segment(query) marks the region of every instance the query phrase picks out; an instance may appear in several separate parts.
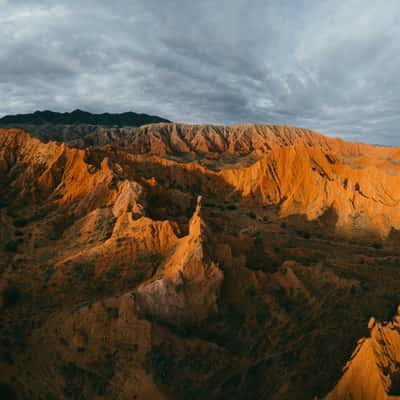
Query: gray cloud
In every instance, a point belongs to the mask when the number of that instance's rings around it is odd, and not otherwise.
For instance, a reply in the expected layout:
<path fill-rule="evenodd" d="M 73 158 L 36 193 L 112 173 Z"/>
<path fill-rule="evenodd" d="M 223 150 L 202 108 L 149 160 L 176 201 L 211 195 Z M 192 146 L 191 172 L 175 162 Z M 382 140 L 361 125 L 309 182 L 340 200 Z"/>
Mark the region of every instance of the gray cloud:
<path fill-rule="evenodd" d="M 40 0 L 0 0 L 0 21 L 2 28 L 0 39 L 0 114 L 30 112 L 37 109 L 68 110 L 80 108 L 95 112 L 131 110 L 156 114 L 181 122 L 234 123 L 273 123 L 304 126 L 351 140 L 383 144 L 400 145 L 399 123 L 400 83 L 397 78 L 400 64 L 400 27 L 395 20 L 400 11 L 399 1 L 351 0 L 345 2 L 304 0 L 292 1 L 252 0 L 204 0 L 200 2 L 181 0 L 113 0 L 62 1 Z"/>

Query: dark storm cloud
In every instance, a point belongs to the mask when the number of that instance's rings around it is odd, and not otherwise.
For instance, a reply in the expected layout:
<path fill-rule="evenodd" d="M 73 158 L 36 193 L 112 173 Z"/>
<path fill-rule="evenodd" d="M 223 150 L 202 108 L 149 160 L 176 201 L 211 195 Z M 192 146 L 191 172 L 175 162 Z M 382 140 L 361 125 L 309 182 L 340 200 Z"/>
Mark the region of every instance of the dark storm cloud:
<path fill-rule="evenodd" d="M 314 2 L 310 0 L 286 1 L 205 0 L 198 2 L 183 0 L 129 0 L 102 1 L 0 0 L 0 21 L 2 28 L 0 39 L 0 114 L 28 112 L 38 109 L 69 110 L 80 107 L 94 112 L 131 110 L 156 114 L 178 121 L 220 123 L 264 122 L 304 126 L 349 139 L 375 143 L 400 145 L 399 123 L 400 85 L 398 80 L 400 31 L 396 18 L 400 11 L 400 2 L 389 0 L 384 2 L 359 0 Z"/>

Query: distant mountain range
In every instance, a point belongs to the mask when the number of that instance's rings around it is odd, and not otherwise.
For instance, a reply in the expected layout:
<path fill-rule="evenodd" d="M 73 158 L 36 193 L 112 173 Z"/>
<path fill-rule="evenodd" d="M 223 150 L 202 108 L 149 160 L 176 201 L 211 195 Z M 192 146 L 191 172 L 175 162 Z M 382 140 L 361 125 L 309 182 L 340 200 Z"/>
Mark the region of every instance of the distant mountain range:
<path fill-rule="evenodd" d="M 62 113 L 50 111 L 37 111 L 33 113 L 26 114 L 8 115 L 0 119 L 0 126 L 7 126 L 34 125 L 44 125 L 48 124 L 55 125 L 79 125 L 83 124 L 88 125 L 111 126 L 138 126 L 155 123 L 166 122 L 170 122 L 169 120 L 156 116 L 144 114 L 139 114 L 134 112 L 114 113 L 109 113 L 95 114 L 77 109 L 71 112 Z"/>

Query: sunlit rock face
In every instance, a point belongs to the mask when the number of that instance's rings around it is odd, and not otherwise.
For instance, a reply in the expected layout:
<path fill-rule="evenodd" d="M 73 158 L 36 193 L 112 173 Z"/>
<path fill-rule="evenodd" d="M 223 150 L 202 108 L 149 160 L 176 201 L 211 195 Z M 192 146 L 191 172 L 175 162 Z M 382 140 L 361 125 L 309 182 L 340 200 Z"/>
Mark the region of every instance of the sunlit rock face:
<path fill-rule="evenodd" d="M 217 304 L 218 296 L 223 279 L 223 273 L 215 262 L 211 260 L 207 252 L 207 228 L 201 217 L 201 197 L 198 197 L 196 209 L 189 223 L 189 233 L 178 242 L 175 250 L 165 261 L 160 270 L 159 274 L 150 281 L 143 284 L 137 289 L 136 296 L 139 312 L 151 317 L 176 326 L 200 324 L 212 313 L 216 313 L 218 308 Z"/>
<path fill-rule="evenodd" d="M 372 317 L 367 327 L 370 331 L 370 336 L 360 339 L 352 356 L 344 368 L 342 377 L 333 390 L 326 398 L 326 400 L 352 399 L 357 400 L 365 399 L 370 400 L 374 399 L 381 400 L 398 399 L 400 397 L 400 308 L 392 320 L 388 322 L 382 322 L 376 321 Z"/>

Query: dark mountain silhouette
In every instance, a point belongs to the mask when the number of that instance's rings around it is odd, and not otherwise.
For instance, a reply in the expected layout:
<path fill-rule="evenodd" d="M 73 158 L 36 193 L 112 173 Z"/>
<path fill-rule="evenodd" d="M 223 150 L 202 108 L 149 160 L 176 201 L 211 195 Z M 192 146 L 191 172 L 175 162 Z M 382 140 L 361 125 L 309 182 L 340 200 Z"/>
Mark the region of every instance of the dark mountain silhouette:
<path fill-rule="evenodd" d="M 62 113 L 50 111 L 37 111 L 33 113 L 26 114 L 8 115 L 0 119 L 0 125 L 5 126 L 36 125 L 43 125 L 47 124 L 60 125 L 79 125 L 81 124 L 107 126 L 138 126 L 155 123 L 165 122 L 169 122 L 168 120 L 160 117 L 144 114 L 140 114 L 132 112 L 118 113 L 109 113 L 95 114 L 77 109 L 71 112 Z"/>

